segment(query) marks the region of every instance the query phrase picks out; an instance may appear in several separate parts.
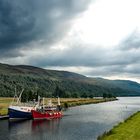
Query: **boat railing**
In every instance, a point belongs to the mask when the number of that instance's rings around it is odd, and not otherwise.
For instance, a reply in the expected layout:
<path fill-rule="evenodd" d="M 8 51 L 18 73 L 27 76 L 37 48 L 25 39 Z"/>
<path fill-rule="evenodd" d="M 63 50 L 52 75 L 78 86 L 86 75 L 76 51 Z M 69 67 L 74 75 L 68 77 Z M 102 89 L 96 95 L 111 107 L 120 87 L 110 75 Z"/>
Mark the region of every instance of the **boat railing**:
<path fill-rule="evenodd" d="M 36 106 L 37 103 L 32 102 L 31 104 L 31 102 L 25 103 L 21 103 L 23 102 L 17 103 L 16 102 L 11 104 L 14 106 L 25 106 L 32 107 Z"/>

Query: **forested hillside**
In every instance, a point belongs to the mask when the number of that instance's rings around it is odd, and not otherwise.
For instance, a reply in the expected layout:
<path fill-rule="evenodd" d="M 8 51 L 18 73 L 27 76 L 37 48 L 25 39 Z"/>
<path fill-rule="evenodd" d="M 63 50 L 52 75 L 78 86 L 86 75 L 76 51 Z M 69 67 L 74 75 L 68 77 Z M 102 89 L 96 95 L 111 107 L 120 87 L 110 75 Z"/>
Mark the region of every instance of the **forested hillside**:
<path fill-rule="evenodd" d="M 20 91 L 23 87 L 24 89 L 24 94 L 33 94 L 37 93 L 42 96 L 49 97 L 58 96 L 55 94 L 59 94 L 60 97 L 86 97 L 101 96 L 104 94 L 113 94 L 116 96 L 139 96 L 140 94 L 140 84 L 136 83 L 136 82 L 120 80 L 108 80 L 100 78 L 91 78 L 78 74 L 65 71 L 46 70 L 37 67 L 29 66 L 25 66 L 21 65 L 17 66 L 13 66 L 4 64 L 0 64 L 0 96 L 8 97 L 9 96 L 13 96 L 15 91 L 14 92 L 15 86 L 17 87 L 17 91 Z"/>

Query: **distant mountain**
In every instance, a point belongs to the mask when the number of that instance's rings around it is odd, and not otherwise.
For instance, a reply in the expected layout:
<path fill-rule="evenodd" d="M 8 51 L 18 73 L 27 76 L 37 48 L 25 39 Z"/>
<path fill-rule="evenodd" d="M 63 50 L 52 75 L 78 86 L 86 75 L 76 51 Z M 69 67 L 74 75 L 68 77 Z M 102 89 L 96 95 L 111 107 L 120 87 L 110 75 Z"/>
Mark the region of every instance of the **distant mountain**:
<path fill-rule="evenodd" d="M 85 76 L 78 74 L 70 72 L 64 71 L 48 70 L 32 66 L 24 65 L 17 65 L 13 66 L 15 65 L 0 64 L 0 74 L 13 74 L 26 75 L 39 76 L 48 77 L 52 78 L 50 77 L 61 78 L 81 78 L 79 79 L 85 78 Z"/>
<path fill-rule="evenodd" d="M 113 94 L 116 96 L 140 96 L 140 84 L 136 82 L 125 80 L 109 80 L 101 78 L 92 78 L 88 77 L 75 73 L 64 71 L 48 70 L 32 66 L 22 65 L 15 65 L 0 64 L 0 96 L 13 96 L 14 94 L 14 87 L 16 86 L 18 90 L 22 88 L 25 88 L 24 92 L 30 94 L 34 92 L 38 92 L 41 96 L 45 96 L 50 97 L 54 96 L 55 90 L 59 87 L 61 96 L 64 97 L 81 97 L 102 96 L 104 93 Z"/>

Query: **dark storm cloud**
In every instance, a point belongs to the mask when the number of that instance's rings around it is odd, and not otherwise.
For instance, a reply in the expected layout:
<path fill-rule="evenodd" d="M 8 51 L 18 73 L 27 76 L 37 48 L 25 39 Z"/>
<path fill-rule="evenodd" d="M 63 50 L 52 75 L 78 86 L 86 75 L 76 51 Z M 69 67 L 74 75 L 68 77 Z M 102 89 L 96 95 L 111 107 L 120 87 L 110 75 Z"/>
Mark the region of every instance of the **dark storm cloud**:
<path fill-rule="evenodd" d="M 47 46 L 48 45 L 61 39 L 69 29 L 71 24 L 71 20 L 86 9 L 90 1 L 82 0 L 77 0 L 79 1 L 73 0 L 0 0 L 0 56 L 8 54 L 9 58 L 10 57 L 10 53 L 14 54 L 14 51 L 18 48 L 28 46 L 27 44 L 33 42 L 39 43 L 37 42 L 39 41 L 46 42 Z"/>

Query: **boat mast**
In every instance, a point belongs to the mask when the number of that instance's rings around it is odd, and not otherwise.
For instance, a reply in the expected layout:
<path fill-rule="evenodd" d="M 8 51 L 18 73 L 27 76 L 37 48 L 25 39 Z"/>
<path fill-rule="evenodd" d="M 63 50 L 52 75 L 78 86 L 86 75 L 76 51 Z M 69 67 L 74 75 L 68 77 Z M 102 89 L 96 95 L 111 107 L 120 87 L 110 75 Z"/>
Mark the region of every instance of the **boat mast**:
<path fill-rule="evenodd" d="M 60 99 L 58 95 L 58 104 L 60 107 Z"/>
<path fill-rule="evenodd" d="M 17 105 L 21 100 L 21 96 L 24 90 L 23 88 L 17 100 Z"/>
<path fill-rule="evenodd" d="M 37 105 L 39 108 L 40 104 L 40 96 L 38 94 L 38 103 Z"/>
<path fill-rule="evenodd" d="M 43 98 L 43 110 L 44 108 L 44 96 Z"/>

